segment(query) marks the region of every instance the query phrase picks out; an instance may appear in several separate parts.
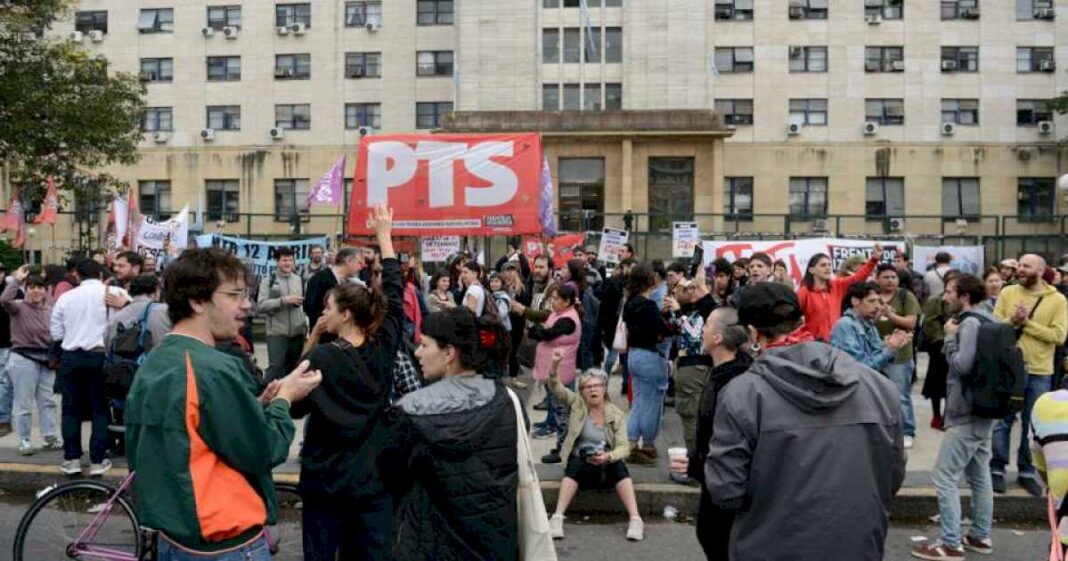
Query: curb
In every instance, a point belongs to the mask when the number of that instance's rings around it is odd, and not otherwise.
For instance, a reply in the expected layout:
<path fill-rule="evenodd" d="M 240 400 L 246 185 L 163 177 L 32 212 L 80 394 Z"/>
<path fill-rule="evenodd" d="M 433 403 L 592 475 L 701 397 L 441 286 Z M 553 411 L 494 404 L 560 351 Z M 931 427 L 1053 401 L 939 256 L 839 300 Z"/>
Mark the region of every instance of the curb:
<path fill-rule="evenodd" d="M 651 519 L 662 516 L 665 507 L 671 506 L 685 516 L 692 516 L 697 512 L 699 500 L 699 488 L 670 483 L 635 483 L 635 488 L 639 510 L 643 516 Z M 0 488 L 6 493 L 35 493 L 48 486 L 76 479 L 63 475 L 57 466 L 0 463 Z M 1046 518 L 1045 499 L 1033 497 L 1018 489 L 995 497 L 995 521 L 1002 523 L 1044 524 Z M 936 490 L 931 486 L 903 487 L 891 502 L 891 518 L 896 521 L 927 523 L 929 518 L 938 512 Z M 601 491 L 582 491 L 575 497 L 569 509 L 569 514 L 577 515 L 596 514 L 623 515 L 623 507 L 614 490 Z M 540 483 L 546 504 L 550 512 L 557 499 L 561 482 L 545 480 Z M 116 485 L 129 473 L 126 468 L 114 467 L 101 480 Z M 277 473 L 274 477 L 278 482 L 297 483 L 299 475 L 295 473 Z M 962 512 L 969 512 L 969 491 L 962 489 Z"/>

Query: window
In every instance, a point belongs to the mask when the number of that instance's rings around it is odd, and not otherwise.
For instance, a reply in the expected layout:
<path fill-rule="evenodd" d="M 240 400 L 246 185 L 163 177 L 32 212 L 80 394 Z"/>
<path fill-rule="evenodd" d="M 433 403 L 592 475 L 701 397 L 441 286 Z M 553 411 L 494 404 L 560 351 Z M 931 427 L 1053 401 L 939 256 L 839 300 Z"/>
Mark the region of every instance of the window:
<path fill-rule="evenodd" d="M 239 220 L 239 181 L 235 179 L 227 180 L 206 180 L 205 185 L 207 204 L 206 219 L 213 221 L 224 220 L 228 222 L 235 222 Z"/>
<path fill-rule="evenodd" d="M 715 0 L 715 4 L 714 11 L 716 20 L 753 20 L 753 0 Z"/>
<path fill-rule="evenodd" d="M 310 27 L 311 23 L 311 3 L 298 3 L 296 4 L 277 4 L 275 8 L 275 25 L 278 27 L 288 27 L 298 23 L 302 24 L 306 27 Z"/>
<path fill-rule="evenodd" d="M 978 0 L 941 0 L 941 17 L 943 20 L 964 19 L 978 19 L 979 13 L 978 4 Z"/>
<path fill-rule="evenodd" d="M 229 57 L 207 57 L 207 81 L 237 81 L 241 79 L 241 58 L 237 56 Z"/>
<path fill-rule="evenodd" d="M 722 100 L 716 100 L 714 104 L 714 109 L 724 115 L 725 124 L 737 126 L 742 125 L 753 125 L 753 99 L 724 99 Z"/>
<path fill-rule="evenodd" d="M 298 213 L 302 215 L 310 214 L 308 198 L 309 186 L 307 179 L 275 179 L 274 189 L 275 201 L 275 221 L 293 221 Z"/>
<path fill-rule="evenodd" d="M 979 49 L 976 45 L 966 47 L 942 47 L 941 52 L 941 59 L 942 71 L 978 72 L 979 68 Z"/>
<path fill-rule="evenodd" d="M 105 34 L 108 32 L 108 11 L 78 11 L 75 17 L 75 30 L 84 33 L 88 33 L 91 31 L 99 31 Z"/>
<path fill-rule="evenodd" d="M 207 25 L 217 31 L 221 31 L 225 27 L 232 27 L 241 28 L 241 17 L 242 15 L 241 6 L 234 6 L 209 6 L 207 9 Z"/>
<path fill-rule="evenodd" d="M 789 72 L 826 72 L 828 65 L 828 54 L 827 47 L 803 46 L 788 46 L 789 60 Z"/>
<path fill-rule="evenodd" d="M 1020 177 L 1018 181 L 1018 195 L 1017 214 L 1020 218 L 1029 217 L 1033 218 L 1050 217 L 1054 214 L 1055 201 L 1054 194 L 1054 178 L 1033 178 Z"/>
<path fill-rule="evenodd" d="M 812 219 L 825 217 L 827 213 L 827 191 L 828 181 L 826 177 L 791 177 L 789 184 L 789 212 L 792 217 Z"/>
<path fill-rule="evenodd" d="M 869 177 L 866 181 L 866 200 L 865 215 L 869 218 L 899 217 L 904 215 L 904 178 Z"/>
<path fill-rule="evenodd" d="M 376 78 L 381 77 L 381 53 L 377 52 L 359 52 L 355 53 L 346 53 L 345 60 L 345 78 L 354 79 L 372 77 Z"/>
<path fill-rule="evenodd" d="M 306 130 L 310 129 L 310 104 L 279 104 L 275 106 L 275 127 L 282 128 L 289 130 Z"/>
<path fill-rule="evenodd" d="M 605 177 L 604 160 L 600 158 L 560 158 L 558 168 L 560 229 L 568 231 L 600 230 L 603 226 L 603 206 Z"/>
<path fill-rule="evenodd" d="M 416 104 L 416 128 L 421 129 L 432 129 L 441 127 L 444 116 L 453 111 L 453 102 L 421 102 Z"/>
<path fill-rule="evenodd" d="M 417 76 L 451 76 L 453 73 L 453 51 L 421 51 L 417 53 Z"/>
<path fill-rule="evenodd" d="M 418 0 L 417 5 L 417 25 L 453 25 L 453 18 L 454 4 L 453 0 Z"/>
<path fill-rule="evenodd" d="M 371 127 L 377 129 L 381 128 L 381 103 L 349 103 L 345 105 L 345 123 L 346 129 L 353 130 L 362 127 Z"/>
<path fill-rule="evenodd" d="M 235 131 L 241 129 L 241 107 L 236 106 L 211 106 L 207 107 L 207 127 L 216 131 Z"/>
<path fill-rule="evenodd" d="M 942 210 L 943 218 L 951 220 L 961 217 L 976 217 L 980 215 L 980 194 L 979 179 L 974 177 L 945 177 L 942 183 Z"/>
<path fill-rule="evenodd" d="M 139 77 L 142 82 L 172 82 L 173 78 L 173 58 L 143 58 L 140 62 L 140 72 Z"/>
<path fill-rule="evenodd" d="M 565 28 L 563 31 L 563 63 L 579 63 L 581 59 L 581 50 L 582 52 L 580 28 Z"/>
<path fill-rule="evenodd" d="M 1036 126 L 1039 122 L 1048 121 L 1053 121 L 1053 113 L 1048 104 L 1048 100 L 1035 100 L 1019 99 L 1016 103 L 1016 120 L 1017 126 Z"/>
<path fill-rule="evenodd" d="M 904 64 L 903 47 L 896 47 L 874 46 L 865 48 L 865 72 L 898 72 L 905 70 Z"/>
<path fill-rule="evenodd" d="M 168 132 L 173 130 L 172 115 L 172 107 L 148 107 L 142 117 L 142 130 L 148 132 Z"/>
<path fill-rule="evenodd" d="M 979 99 L 943 99 L 941 102 L 941 123 L 950 122 L 966 126 L 979 124 Z"/>
<path fill-rule="evenodd" d="M 603 51 L 601 39 L 601 29 L 598 27 L 592 27 L 584 30 L 585 36 L 583 39 L 584 62 L 591 63 L 597 63 L 601 61 L 601 56 Z"/>
<path fill-rule="evenodd" d="M 583 110 L 592 111 L 601 110 L 602 106 L 601 99 L 601 85 L 598 83 L 588 83 L 584 85 L 583 106 Z"/>
<path fill-rule="evenodd" d="M 563 110 L 581 110 L 581 90 L 579 84 L 563 84 Z"/>
<path fill-rule="evenodd" d="M 881 125 L 904 125 L 904 106 L 903 99 L 865 99 L 865 121 L 873 121 Z"/>
<path fill-rule="evenodd" d="M 751 221 L 753 216 L 753 177 L 725 177 L 724 212 L 730 220 L 736 220 Z"/>
<path fill-rule="evenodd" d="M 542 111 L 560 111 L 560 84 L 543 84 L 542 91 Z"/>
<path fill-rule="evenodd" d="M 357 2 L 346 2 L 345 7 L 345 27 L 360 27 L 369 24 L 381 24 L 382 20 L 382 3 L 378 1 L 361 1 Z"/>
<path fill-rule="evenodd" d="M 670 230 L 672 221 L 687 221 L 693 219 L 694 207 L 694 157 L 679 158 L 649 157 L 649 165 L 648 194 L 651 231 Z"/>
<path fill-rule="evenodd" d="M 828 0 L 791 0 L 789 4 L 788 12 L 790 19 L 828 19 Z"/>
<path fill-rule="evenodd" d="M 736 72 L 752 72 L 754 66 L 753 47 L 717 47 L 714 53 L 714 63 L 717 71 L 721 73 Z"/>
<path fill-rule="evenodd" d="M 618 83 L 605 83 L 605 110 L 622 110 L 622 85 Z"/>
<path fill-rule="evenodd" d="M 299 79 L 303 80 L 310 79 L 310 54 L 286 54 L 282 55 L 276 55 L 275 70 L 275 78 L 279 80 L 295 80 Z"/>
<path fill-rule="evenodd" d="M 161 9 L 141 9 L 138 21 L 138 29 L 140 33 L 168 33 L 173 32 L 174 26 L 173 8 L 163 8 Z"/>
<path fill-rule="evenodd" d="M 551 29 L 542 29 L 542 63 L 560 63 L 560 30 L 553 28 Z"/>
<path fill-rule="evenodd" d="M 1055 18 L 1053 0 L 1016 0 L 1016 20 L 1051 20 Z"/>
<path fill-rule="evenodd" d="M 1051 47 L 1017 47 L 1017 71 L 1021 73 L 1045 71 L 1053 71 L 1055 67 L 1054 64 L 1054 49 Z"/>
<path fill-rule="evenodd" d="M 622 63 L 623 48 L 622 27 L 605 27 L 604 54 L 604 62 L 609 63 Z"/>
<path fill-rule="evenodd" d="M 828 104 L 827 99 L 790 99 L 789 104 L 790 122 L 805 125 L 816 125 L 814 126 L 826 125 L 828 121 Z"/>
<path fill-rule="evenodd" d="M 171 186 L 170 181 L 158 180 L 149 180 L 147 181 L 139 181 L 138 198 L 139 209 L 141 213 L 152 217 L 157 220 L 168 218 L 173 213 L 171 202 Z"/>
<path fill-rule="evenodd" d="M 865 12 L 865 16 L 878 16 L 885 20 L 899 20 L 903 18 L 903 12 L 904 0 L 864 0 Z"/>

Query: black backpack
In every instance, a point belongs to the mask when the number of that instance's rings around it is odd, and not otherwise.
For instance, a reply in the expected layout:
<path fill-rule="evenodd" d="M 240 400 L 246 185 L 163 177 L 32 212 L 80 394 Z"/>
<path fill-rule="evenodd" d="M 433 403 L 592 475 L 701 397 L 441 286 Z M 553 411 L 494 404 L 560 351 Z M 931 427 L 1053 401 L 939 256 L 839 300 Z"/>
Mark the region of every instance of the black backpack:
<path fill-rule="evenodd" d="M 105 395 L 111 399 L 124 400 L 133 382 L 137 370 L 154 343 L 146 321 L 155 303 L 149 303 L 137 321 L 131 324 L 118 326 L 116 335 L 110 342 L 107 352 L 104 370 L 105 376 L 105 382 L 104 387 Z"/>
<path fill-rule="evenodd" d="M 972 372 L 961 380 L 973 393 L 972 415 L 982 418 L 993 419 L 1001 419 L 1022 409 L 1027 378 L 1027 372 L 1022 352 L 1017 345 L 1018 335 L 1013 324 L 994 321 L 975 313 L 967 312 L 961 315 L 961 321 L 968 317 L 974 317 L 980 322 L 975 363 Z"/>

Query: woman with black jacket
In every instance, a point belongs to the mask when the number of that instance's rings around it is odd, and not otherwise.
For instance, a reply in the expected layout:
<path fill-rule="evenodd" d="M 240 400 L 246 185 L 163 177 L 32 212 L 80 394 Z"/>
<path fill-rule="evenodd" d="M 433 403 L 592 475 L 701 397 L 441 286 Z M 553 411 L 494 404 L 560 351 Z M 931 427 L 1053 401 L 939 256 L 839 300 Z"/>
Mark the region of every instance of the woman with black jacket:
<path fill-rule="evenodd" d="M 628 436 L 633 450 L 628 462 L 649 465 L 655 465 L 657 452 L 654 442 L 660 429 L 664 398 L 668 385 L 668 358 L 660 353 L 658 346 L 671 331 L 656 303 L 650 298 L 656 282 L 652 268 L 646 264 L 638 264 L 631 270 L 627 282 L 628 299 L 625 304 L 622 317 L 627 329 L 628 351 L 628 366 L 631 377 L 634 398 L 628 422 Z"/>
<path fill-rule="evenodd" d="M 308 415 L 301 455 L 300 494 L 303 500 L 303 547 L 305 560 L 375 560 L 388 558 L 392 537 L 393 501 L 381 480 L 377 460 L 391 439 L 384 417 L 391 391 L 393 361 L 402 338 L 403 308 L 403 283 L 400 265 L 395 256 L 391 240 L 392 210 L 380 205 L 371 210 L 371 223 L 381 248 L 382 262 L 381 293 L 356 284 L 339 285 L 328 293 L 322 321 L 317 324 L 312 336 L 316 337 L 324 330 L 337 335 L 337 340 L 315 347 L 308 357 L 313 368 L 322 372 L 323 383 L 305 399 L 291 407 L 292 417 L 299 418 Z"/>

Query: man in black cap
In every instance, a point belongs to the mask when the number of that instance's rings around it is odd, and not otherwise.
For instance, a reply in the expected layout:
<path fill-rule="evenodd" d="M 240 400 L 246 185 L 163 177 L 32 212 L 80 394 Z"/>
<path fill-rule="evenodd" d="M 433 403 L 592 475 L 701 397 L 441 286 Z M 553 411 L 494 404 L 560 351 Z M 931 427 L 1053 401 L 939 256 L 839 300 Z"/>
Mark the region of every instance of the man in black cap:
<path fill-rule="evenodd" d="M 718 397 L 708 454 L 704 467 L 706 492 L 715 506 L 735 514 L 730 541 L 731 559 L 823 561 L 831 550 L 838 559 L 881 561 L 888 528 L 890 500 L 903 482 L 905 462 L 898 391 L 887 378 L 797 328 L 803 316 L 795 293 L 779 283 L 764 283 L 743 289 L 738 311 L 738 323 L 747 329 L 755 359 L 747 374 L 729 381 Z M 672 469 L 679 471 L 687 461 L 672 462 Z"/>

